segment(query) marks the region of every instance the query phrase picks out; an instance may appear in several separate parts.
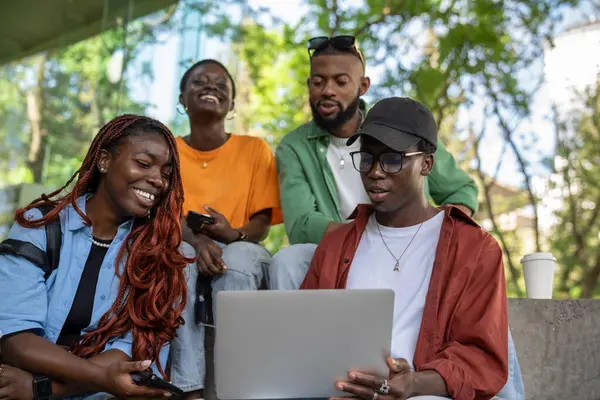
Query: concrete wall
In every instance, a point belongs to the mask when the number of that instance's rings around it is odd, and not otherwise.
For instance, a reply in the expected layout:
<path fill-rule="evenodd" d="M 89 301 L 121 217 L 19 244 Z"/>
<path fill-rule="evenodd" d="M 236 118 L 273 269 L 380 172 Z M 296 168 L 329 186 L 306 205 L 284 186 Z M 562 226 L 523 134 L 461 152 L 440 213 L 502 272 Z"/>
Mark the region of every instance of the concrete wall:
<path fill-rule="evenodd" d="M 509 321 L 516 347 L 523 376 L 527 400 L 600 400 L 600 300 L 547 300 L 509 299 Z M 207 363 L 206 387 L 204 397 L 208 400 L 217 400 L 214 388 L 214 371 L 212 367 L 214 338 L 212 329 L 207 329 L 205 338 Z"/>
<path fill-rule="evenodd" d="M 545 300 L 509 299 L 509 321 L 523 375 L 527 400 L 600 400 L 600 300 Z"/>

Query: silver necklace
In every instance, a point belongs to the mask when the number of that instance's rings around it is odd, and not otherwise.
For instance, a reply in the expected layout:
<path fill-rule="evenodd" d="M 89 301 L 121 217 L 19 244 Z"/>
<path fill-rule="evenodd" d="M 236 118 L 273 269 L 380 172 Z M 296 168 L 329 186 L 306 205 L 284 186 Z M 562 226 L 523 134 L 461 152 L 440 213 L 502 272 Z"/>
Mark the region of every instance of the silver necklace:
<path fill-rule="evenodd" d="M 339 138 L 335 136 L 331 135 L 330 136 L 330 140 L 335 146 L 338 150 L 340 155 L 339 156 L 339 168 L 343 170 L 346 162 L 344 158 L 344 151 L 346 148 L 346 144 L 348 140 L 347 138 Z"/>
<path fill-rule="evenodd" d="M 425 221 L 422 222 L 413 236 L 409 243 L 400 256 L 401 257 L 396 257 L 387 244 L 384 239 L 380 229 L 379 224 L 375 217 L 375 222 L 381 239 L 386 248 L 390 254 L 396 261 L 393 271 L 399 271 L 400 261 L 403 256 L 406 252 L 412 243 L 419 232 Z"/>

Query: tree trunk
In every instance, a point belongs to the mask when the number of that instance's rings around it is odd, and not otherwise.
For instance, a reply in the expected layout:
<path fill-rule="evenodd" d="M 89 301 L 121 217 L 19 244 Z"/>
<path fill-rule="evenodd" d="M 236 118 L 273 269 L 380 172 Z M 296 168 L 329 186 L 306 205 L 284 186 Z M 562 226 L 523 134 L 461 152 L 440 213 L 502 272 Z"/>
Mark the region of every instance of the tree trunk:
<path fill-rule="evenodd" d="M 581 298 L 591 298 L 598 283 L 600 276 L 600 253 L 598 253 L 595 261 L 595 265 L 589 267 L 587 271 L 584 276 L 582 287 Z"/>
<path fill-rule="evenodd" d="M 29 150 L 27 164 L 33 175 L 34 183 L 43 183 L 44 164 L 46 152 L 47 134 L 47 130 L 43 126 L 43 118 L 44 100 L 43 87 L 45 75 L 45 68 L 48 57 L 46 53 L 42 53 L 37 61 L 36 80 L 35 86 L 27 94 L 27 111 L 32 133 Z"/>
<path fill-rule="evenodd" d="M 482 159 L 481 161 L 480 147 L 480 143 L 484 133 L 485 123 L 483 123 L 481 132 L 478 136 L 473 133 L 471 127 L 471 134 L 470 134 L 473 145 L 474 156 L 476 163 L 476 169 L 477 177 L 482 185 L 484 197 L 487 207 L 488 218 L 491 220 L 493 230 L 496 234 L 501 247 L 506 259 L 509 275 L 508 279 L 512 282 L 517 297 L 523 297 L 524 293 L 519 285 L 520 274 L 518 269 L 514 264 L 512 260 L 512 254 L 508 244 L 497 222 L 496 217 L 493 211 L 493 202 L 490 189 L 495 182 L 495 179 L 488 183 L 485 175 L 481 169 Z"/>
<path fill-rule="evenodd" d="M 542 248 L 540 235 L 539 224 L 538 200 L 536 198 L 532 184 L 532 179 L 527 170 L 527 164 L 524 158 L 513 139 L 513 129 L 510 128 L 507 122 L 502 115 L 499 108 L 497 97 L 490 91 L 491 96 L 494 101 L 493 111 L 498 120 L 500 127 L 503 133 L 504 139 L 515 155 L 521 173 L 523 177 L 530 204 L 533 210 L 533 230 L 535 241 L 535 252 L 541 252 Z"/>

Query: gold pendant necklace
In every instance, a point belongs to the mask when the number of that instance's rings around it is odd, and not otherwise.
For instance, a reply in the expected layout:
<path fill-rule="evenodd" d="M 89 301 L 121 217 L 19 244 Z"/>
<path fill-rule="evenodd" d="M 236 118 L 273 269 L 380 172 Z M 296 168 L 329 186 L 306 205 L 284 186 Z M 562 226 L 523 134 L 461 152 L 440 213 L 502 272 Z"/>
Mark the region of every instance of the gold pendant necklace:
<path fill-rule="evenodd" d="M 201 164 L 202 169 L 206 169 L 208 166 L 208 162 L 213 160 L 218 157 L 219 154 L 222 148 L 227 142 L 230 138 L 231 134 L 228 133 L 226 138 L 223 144 L 213 150 L 214 152 L 213 156 L 207 161 L 203 161 L 201 160 L 201 156 L 197 154 L 195 154 L 197 160 L 202 162 Z M 186 143 L 189 146 L 197 152 L 203 153 L 202 152 L 206 153 L 205 151 L 197 150 L 191 145 L 190 138 L 191 135 L 183 138 L 183 139 Z"/>

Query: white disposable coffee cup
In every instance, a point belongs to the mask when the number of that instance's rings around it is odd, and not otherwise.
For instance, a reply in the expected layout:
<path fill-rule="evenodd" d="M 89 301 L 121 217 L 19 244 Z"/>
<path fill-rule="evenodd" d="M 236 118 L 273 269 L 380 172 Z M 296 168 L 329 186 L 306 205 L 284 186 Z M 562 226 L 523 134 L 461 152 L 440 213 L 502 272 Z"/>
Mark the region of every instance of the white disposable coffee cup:
<path fill-rule="evenodd" d="M 540 252 L 525 255 L 521 261 L 523 266 L 527 297 L 534 299 L 551 299 L 553 290 L 554 274 L 556 267 L 556 259 L 550 252 Z"/>

